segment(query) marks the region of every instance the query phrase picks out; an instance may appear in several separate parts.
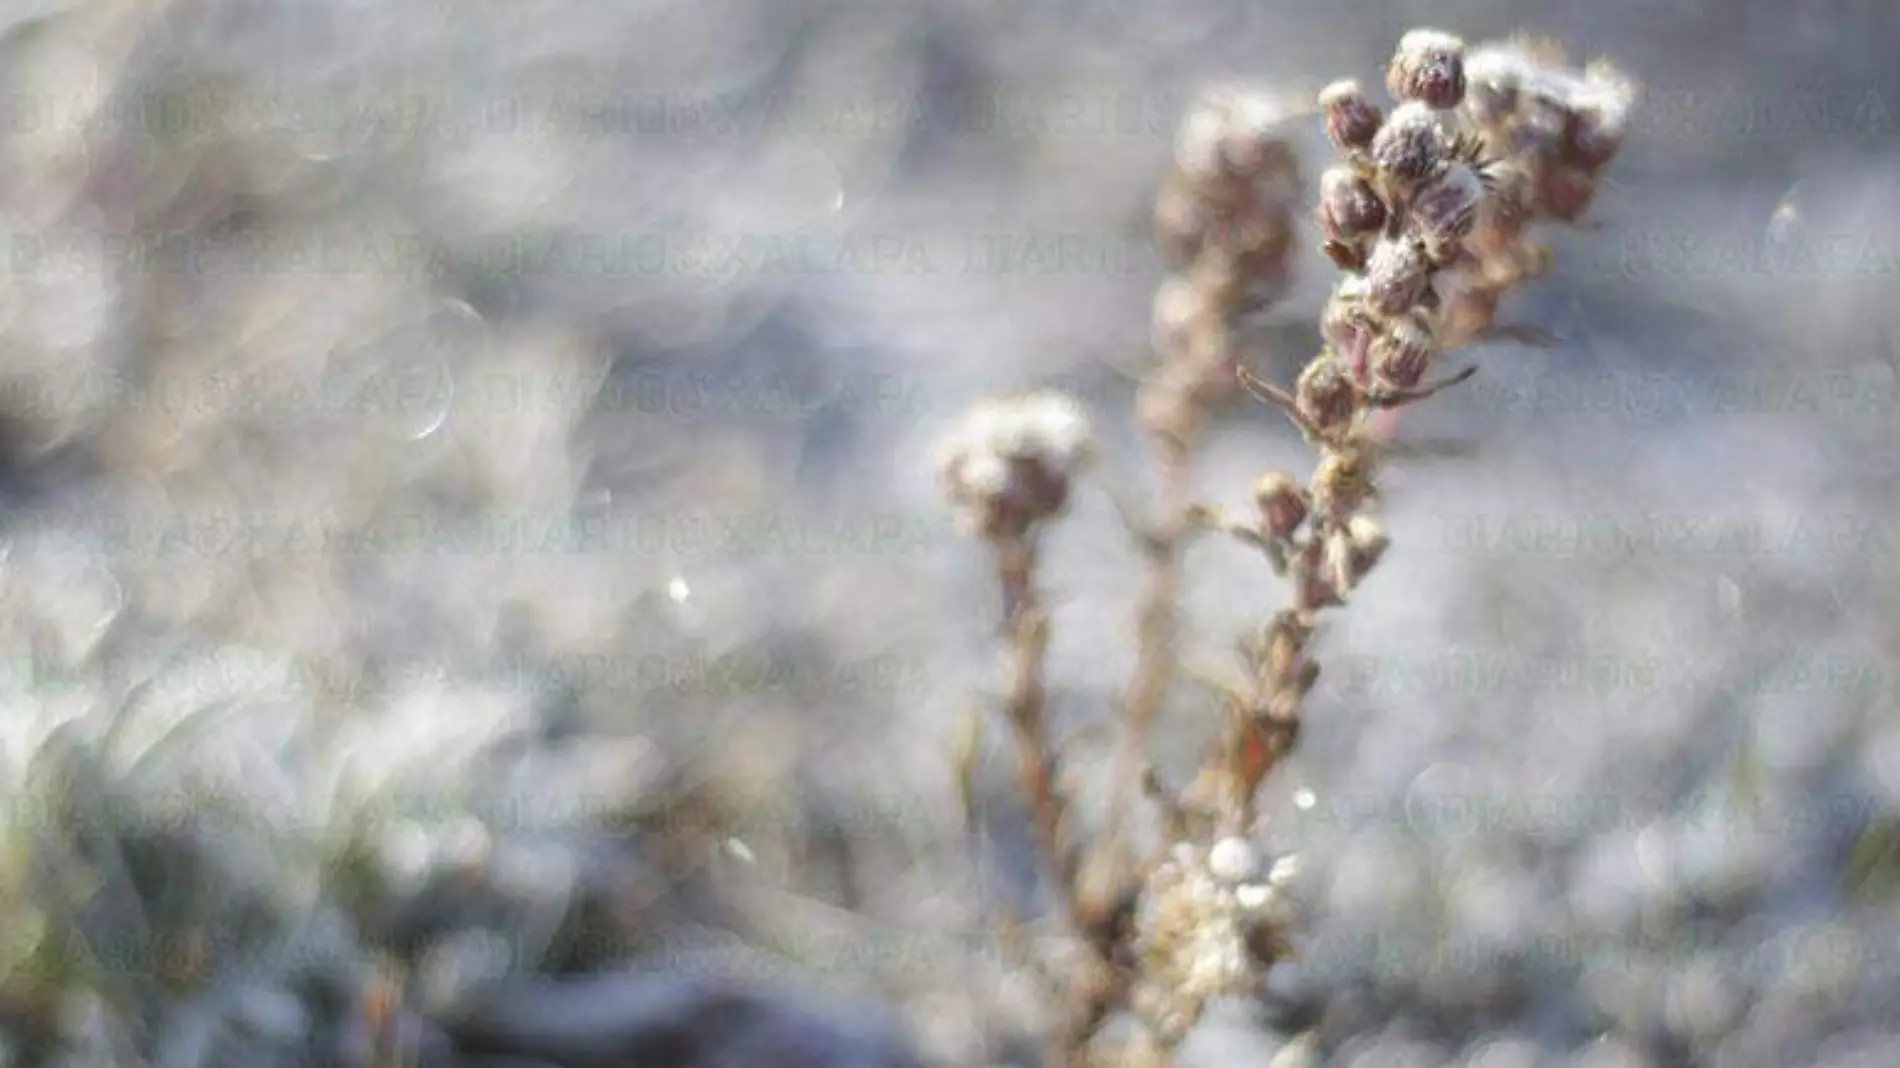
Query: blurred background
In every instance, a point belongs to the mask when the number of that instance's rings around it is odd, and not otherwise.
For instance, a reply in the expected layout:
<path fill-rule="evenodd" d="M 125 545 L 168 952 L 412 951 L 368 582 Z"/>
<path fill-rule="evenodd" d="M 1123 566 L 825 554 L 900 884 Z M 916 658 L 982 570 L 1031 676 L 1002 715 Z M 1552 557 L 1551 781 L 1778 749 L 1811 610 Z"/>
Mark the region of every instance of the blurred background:
<path fill-rule="evenodd" d="M 1238 79 L 1299 95 L 1342 75 L 1372 79 L 1404 29 L 1431 24 L 1476 41 L 1526 29 L 1615 60 L 1648 87 L 1615 179 L 1512 317 L 1556 333 L 1554 349 L 1485 348 L 1479 378 L 1408 416 L 1405 433 L 1462 447 L 1389 473 L 1390 560 L 1327 634 L 1303 750 L 1271 787 L 1270 846 L 1305 854 L 1303 951 L 1266 1002 L 1224 1010 L 1189 1046 L 1193 1064 L 1257 1063 L 1309 1032 L 1304 1062 L 1365 1068 L 1889 1065 L 1900 1048 L 1900 737 L 1895 567 L 1900 11 L 1887 2 L 1326 3 L 1257 0 L 12 0 L 0 14 L 0 924 L 0 1064 L 73 1066 L 1031 1064 L 1035 992 L 982 934 L 986 908 L 1035 908 L 1034 869 L 1000 752 L 974 846 L 964 836 L 947 754 L 959 717 L 994 693 L 993 600 L 980 550 L 955 538 L 925 457 L 942 426 L 982 395 L 1039 385 L 1069 389 L 1097 413 L 1106 478 L 1141 487 L 1150 476 L 1127 419 L 1160 267 L 1144 227 L 1178 117 L 1204 83 Z M 1055 694 L 1079 772 L 1102 765 L 1141 573 L 1103 493 L 1086 493 L 1053 536 Z M 1260 561 L 1213 547 L 1192 558 L 1193 650 L 1213 656 L 1284 596 Z M 1199 470 L 1208 498 L 1234 504 L 1269 465 L 1305 472 L 1303 447 L 1267 409 L 1236 408 Z M 1298 299 L 1261 324 L 1263 367 L 1300 365 L 1331 273 L 1310 254 Z M 1215 725 L 1202 694 L 1183 688 L 1161 760 L 1183 768 Z"/>

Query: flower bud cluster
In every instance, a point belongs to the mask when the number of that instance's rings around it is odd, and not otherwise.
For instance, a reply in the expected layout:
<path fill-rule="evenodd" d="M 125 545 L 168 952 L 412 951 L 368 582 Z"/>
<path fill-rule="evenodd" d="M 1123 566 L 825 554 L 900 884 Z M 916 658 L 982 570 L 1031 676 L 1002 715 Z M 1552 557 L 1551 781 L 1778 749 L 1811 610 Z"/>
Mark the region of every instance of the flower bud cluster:
<path fill-rule="evenodd" d="M 1515 39 L 1483 45 L 1469 53 L 1465 66 L 1467 89 L 1461 115 L 1482 142 L 1491 197 L 1479 225 L 1467 240 L 1459 290 L 1446 301 L 1443 336 L 1453 344 L 1464 344 L 1493 326 L 1499 297 L 1545 273 L 1551 261 L 1550 250 L 1527 233 L 1538 222 L 1577 223 L 1593 204 L 1604 174 L 1623 146 L 1638 92 L 1633 80 L 1607 62 L 1598 61 L 1578 70 L 1569 67 L 1563 51 L 1552 43 Z"/>
<path fill-rule="evenodd" d="M 1357 81 L 1336 81 L 1319 95 L 1328 135 L 1342 153 L 1342 160 L 1323 174 L 1317 216 L 1324 238 L 1323 250 L 1346 273 L 1322 314 L 1323 352 L 1299 381 L 1297 396 L 1309 430 L 1328 440 L 1341 440 L 1368 407 L 1421 385 L 1437 351 L 1429 309 L 1435 304 L 1434 274 L 1459 260 L 1465 240 L 1476 226 L 1488 189 L 1456 109 L 1465 96 L 1464 42 L 1447 34 L 1426 30 L 1406 34 L 1387 68 L 1387 87 L 1398 101 L 1389 114 L 1370 101 Z"/>
<path fill-rule="evenodd" d="M 1440 353 L 1470 343 L 1495 328 L 1500 299 L 1546 270 L 1550 252 L 1527 235 L 1532 223 L 1577 220 L 1622 142 L 1636 90 L 1628 79 L 1603 62 L 1574 72 L 1554 48 L 1514 40 L 1468 49 L 1461 38 L 1424 28 L 1403 35 L 1384 72 L 1390 110 L 1372 101 L 1357 80 L 1335 81 L 1318 96 L 1326 133 L 1342 155 L 1321 177 L 1317 217 L 1328 256 L 1345 272 L 1321 315 L 1322 351 L 1297 379 L 1286 405 L 1322 451 L 1322 462 L 1305 504 L 1313 515 L 1305 535 L 1262 528 L 1276 561 L 1290 560 L 1302 609 L 1336 605 L 1384 555 L 1386 538 L 1364 509 L 1373 502 L 1366 441 L 1369 414 L 1422 399 L 1456 380 L 1427 384 Z"/>
<path fill-rule="evenodd" d="M 1633 81 L 1608 63 L 1596 62 L 1579 71 L 1567 68 L 1564 53 L 1551 43 L 1520 40 L 1493 43 L 1473 51 L 1466 66 L 1472 83 L 1463 114 L 1485 140 L 1489 156 L 1514 162 L 1526 179 L 1517 206 L 1535 215 L 1569 221 L 1578 218 L 1591 201 L 1603 173 L 1621 149 L 1637 94 Z"/>
<path fill-rule="evenodd" d="M 1344 595 L 1359 584 L 1383 556 L 1388 539 L 1375 521 L 1357 510 L 1374 500 L 1369 481 L 1349 486 L 1350 473 L 1340 463 L 1323 464 L 1312 490 L 1299 486 L 1285 472 L 1272 471 L 1260 477 L 1255 486 L 1256 526 L 1253 533 L 1266 546 L 1277 571 L 1292 570 L 1295 583 L 1295 604 L 1305 613 L 1344 604 Z M 1336 523 L 1330 518 L 1336 513 L 1344 517 Z"/>
<path fill-rule="evenodd" d="M 1293 916 L 1285 889 L 1298 871 L 1295 857 L 1283 857 L 1269 868 L 1262 865 L 1252 842 L 1230 836 L 1205 847 L 1181 842 L 1152 870 L 1137 917 L 1137 949 L 1142 965 L 1143 987 L 1137 992 L 1136 1009 L 1165 1042 L 1178 1040 L 1210 1000 L 1247 993 L 1265 967 L 1285 952 L 1285 932 Z"/>
<path fill-rule="evenodd" d="M 1576 222 L 1584 214 L 1624 141 L 1637 92 L 1633 81 L 1605 61 L 1571 70 L 1562 52 L 1551 44 L 1517 39 L 1470 48 L 1453 35 L 1425 28 L 1405 34 L 1386 68 L 1386 86 L 1397 102 L 1388 114 L 1369 100 L 1357 81 L 1336 82 L 1319 95 L 1328 133 L 1344 159 L 1322 177 L 1318 217 L 1330 258 L 1357 277 L 1339 297 L 1392 319 L 1421 302 L 1434 306 L 1434 334 L 1445 349 L 1467 344 L 1494 327 L 1500 297 L 1547 271 L 1551 254 L 1527 232 L 1540 221 Z M 1361 385 L 1377 385 L 1367 337 L 1341 348 Z"/>
<path fill-rule="evenodd" d="M 1026 536 L 1045 520 L 1061 515 L 1070 495 L 1072 480 L 1092 454 L 1091 430 L 1085 415 L 1075 401 L 1063 394 L 1044 392 L 991 401 L 975 410 L 938 446 L 937 471 L 964 531 L 987 538 Z"/>
<path fill-rule="evenodd" d="M 1266 547 L 1277 571 L 1291 570 L 1295 588 L 1295 607 L 1306 614 L 1343 604 L 1346 595 L 1359 585 L 1384 556 L 1389 538 L 1368 512 L 1377 499 L 1371 481 L 1371 465 L 1361 452 L 1329 453 L 1322 461 L 1310 488 L 1300 486 L 1285 472 L 1271 471 L 1257 479 L 1254 490 L 1255 516 L 1250 534 Z"/>
<path fill-rule="evenodd" d="M 1155 204 L 1156 240 L 1169 267 L 1180 272 L 1215 254 L 1255 282 L 1283 286 L 1290 265 L 1301 186 L 1297 159 L 1285 126 L 1294 109 L 1261 90 L 1238 86 L 1221 86 L 1204 93 L 1182 124 L 1175 145 L 1173 165 Z"/>

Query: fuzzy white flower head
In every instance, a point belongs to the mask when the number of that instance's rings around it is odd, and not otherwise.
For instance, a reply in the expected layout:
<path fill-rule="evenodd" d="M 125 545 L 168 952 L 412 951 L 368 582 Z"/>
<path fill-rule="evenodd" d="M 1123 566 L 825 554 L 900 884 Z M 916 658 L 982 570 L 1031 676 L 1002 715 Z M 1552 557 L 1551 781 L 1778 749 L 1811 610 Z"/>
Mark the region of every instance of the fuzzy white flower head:
<path fill-rule="evenodd" d="M 1447 55 L 1462 56 L 1465 50 L 1465 42 L 1453 33 L 1431 28 L 1417 28 L 1402 34 L 1396 49 L 1397 56 L 1412 59 L 1427 59 Z"/>
<path fill-rule="evenodd" d="M 1262 90 L 1242 85 L 1224 85 L 1207 91 L 1186 117 L 1177 135 L 1175 154 L 1178 167 L 1195 177 L 1210 178 L 1225 174 L 1239 174 L 1257 177 L 1285 144 L 1283 125 L 1291 112 L 1283 101 Z"/>
<path fill-rule="evenodd" d="M 1370 143 L 1383 121 L 1383 111 L 1368 98 L 1360 82 L 1354 79 L 1341 79 L 1328 84 L 1318 93 L 1317 102 L 1324 116 L 1328 138 L 1337 146 L 1344 149 L 1362 149 Z"/>
<path fill-rule="evenodd" d="M 992 401 L 977 408 L 936 447 L 935 466 L 965 529 L 989 534 L 1005 527 L 1021 531 L 1060 512 L 1066 502 L 1070 480 L 1091 455 L 1092 435 L 1087 418 L 1075 400 L 1056 392 L 1040 392 Z"/>
<path fill-rule="evenodd" d="M 1465 42 L 1454 35 L 1434 29 L 1416 29 L 1403 35 L 1388 68 L 1388 88 L 1397 99 L 1426 103 L 1435 108 L 1452 108 L 1461 103 L 1465 94 L 1467 77 L 1464 68 Z"/>
<path fill-rule="evenodd" d="M 1043 392 L 1021 398 L 1013 411 L 1022 445 L 1031 455 L 1068 473 L 1085 458 L 1091 439 L 1087 417 L 1079 405 L 1070 397 L 1056 392 Z"/>
<path fill-rule="evenodd" d="M 1373 140 L 1369 151 L 1376 166 L 1391 178 L 1408 187 L 1428 178 L 1442 166 L 1455 131 L 1450 121 L 1450 113 L 1440 111 L 1421 101 L 1412 100 L 1402 104 L 1393 110 Z"/>

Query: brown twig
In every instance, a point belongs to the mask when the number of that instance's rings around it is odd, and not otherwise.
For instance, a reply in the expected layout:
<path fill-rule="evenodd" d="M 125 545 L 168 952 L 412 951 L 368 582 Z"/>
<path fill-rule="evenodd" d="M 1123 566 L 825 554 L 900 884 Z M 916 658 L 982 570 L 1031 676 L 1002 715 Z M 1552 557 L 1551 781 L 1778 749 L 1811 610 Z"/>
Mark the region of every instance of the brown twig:
<path fill-rule="evenodd" d="M 1046 732 L 1046 693 L 1042 677 L 1049 635 L 1048 617 L 1035 585 L 1036 553 L 1034 542 L 1024 535 L 1001 538 L 997 546 L 997 572 L 1008 636 L 1008 662 L 1004 710 L 1014 732 L 1020 780 L 1040 845 L 1056 866 L 1055 876 L 1065 884 L 1069 873 L 1069 849 L 1065 837 L 1067 805 L 1054 780 L 1055 760 Z"/>

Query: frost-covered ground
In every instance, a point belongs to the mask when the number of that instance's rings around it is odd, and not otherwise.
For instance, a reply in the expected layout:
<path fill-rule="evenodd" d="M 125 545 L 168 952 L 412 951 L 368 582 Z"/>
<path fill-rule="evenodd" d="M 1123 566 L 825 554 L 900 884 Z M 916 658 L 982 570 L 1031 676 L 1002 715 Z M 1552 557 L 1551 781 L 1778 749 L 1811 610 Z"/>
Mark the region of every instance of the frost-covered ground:
<path fill-rule="evenodd" d="M 1618 60 L 1651 88 L 1594 230 L 1561 236 L 1560 271 L 1516 308 L 1563 338 L 1557 351 L 1490 349 L 1475 383 L 1420 410 L 1410 431 L 1476 447 L 1391 474 L 1392 560 L 1325 640 L 1330 669 L 1298 760 L 1276 787 L 1273 846 L 1303 850 L 1312 923 L 1276 1004 L 1211 1027 L 1194 1055 L 1210 1065 L 1257 1057 L 1314 1024 L 1326 1063 L 1357 1066 L 1887 1065 L 1900 1049 L 1900 736 L 1894 551 L 1900 77 L 1891 4 L 1394 3 L 1084 0 L 575 0 L 15 0 L 0 13 L 0 513 L 6 835 L 0 857 L 0 1012 L 10 1064 L 369 1064 L 379 1042 L 441 1066 L 902 1062 L 905 1044 L 949 1064 L 1010 1055 L 976 1040 L 1022 1023 L 1024 998 L 974 931 L 972 904 L 1017 893 L 1026 867 L 999 767 L 992 849 L 975 859 L 961 841 L 945 751 L 957 714 L 992 683 L 981 558 L 952 537 L 922 454 L 942 423 L 979 395 L 1038 382 L 1071 388 L 1100 410 L 1115 470 L 1140 479 L 1140 452 L 1120 428 L 1159 270 L 1140 228 L 1179 111 L 1204 79 L 1242 75 L 1296 90 L 1374 71 L 1401 30 L 1425 22 L 1477 38 L 1529 27 Z M 1055 537 L 1056 681 L 1085 753 L 1129 655 L 1128 598 L 1140 579 L 1104 499 L 1090 495 Z M 1213 549 L 1194 558 L 1196 637 L 1214 648 L 1281 596 L 1258 563 Z M 1202 468 L 1210 495 L 1229 499 L 1301 450 L 1266 411 L 1240 413 Z M 890 1006 L 907 1037 L 728 989 L 721 975 Z M 1169 736 L 1185 759 L 1207 718 L 1186 692 Z M 520 976 L 622 972 L 571 990 Z"/>

